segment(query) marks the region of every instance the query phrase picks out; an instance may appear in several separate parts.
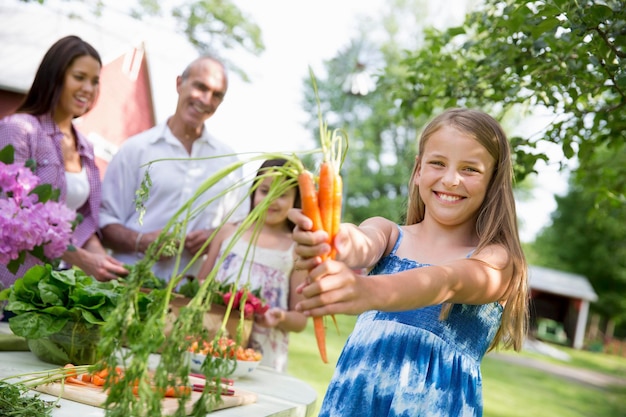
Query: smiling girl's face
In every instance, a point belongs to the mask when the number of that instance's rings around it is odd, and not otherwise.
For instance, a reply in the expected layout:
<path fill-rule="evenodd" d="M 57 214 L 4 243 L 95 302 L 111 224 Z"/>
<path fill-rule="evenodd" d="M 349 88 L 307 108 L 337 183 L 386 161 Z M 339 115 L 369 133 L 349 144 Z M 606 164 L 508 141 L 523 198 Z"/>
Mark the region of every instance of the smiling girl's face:
<path fill-rule="evenodd" d="M 419 188 L 419 192 L 426 208 L 425 213 L 426 217 L 431 217 L 439 223 L 446 226 L 456 226 L 468 221 L 474 221 L 483 201 L 494 170 L 495 162 L 493 158 L 488 152 L 477 140 L 453 127 L 449 126 L 443 126 L 438 131 L 434 132 L 425 144 L 424 149 L 414 181 Z"/>

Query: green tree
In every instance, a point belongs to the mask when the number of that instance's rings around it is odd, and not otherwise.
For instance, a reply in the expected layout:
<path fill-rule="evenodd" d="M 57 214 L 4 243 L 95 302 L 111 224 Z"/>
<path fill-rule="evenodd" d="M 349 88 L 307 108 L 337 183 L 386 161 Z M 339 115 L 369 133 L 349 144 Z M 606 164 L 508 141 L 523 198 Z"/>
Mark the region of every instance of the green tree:
<path fill-rule="evenodd" d="M 591 308 L 601 315 L 612 329 L 611 321 L 617 326 L 626 324 L 626 246 L 626 211 L 623 205 L 602 197 L 602 192 L 587 184 L 587 178 L 572 177 L 568 193 L 562 197 L 556 197 L 557 208 L 553 214 L 551 224 L 540 232 L 532 246 L 533 263 L 586 275 L 600 298 Z M 605 148 L 596 151 L 595 159 L 597 164 L 603 161 L 602 166 L 608 171 L 613 171 L 626 164 L 626 154 L 614 155 Z"/>
<path fill-rule="evenodd" d="M 486 0 L 483 7 L 467 15 L 463 25 L 443 31 L 428 30 L 423 48 L 408 53 L 403 65 L 408 69 L 408 76 L 385 75 L 387 82 L 397 86 L 395 97 L 400 100 L 402 109 L 410 116 L 429 114 L 438 109 L 458 105 L 481 107 L 498 116 L 541 109 L 553 115 L 553 120 L 533 136 L 511 138 L 516 158 L 516 174 L 519 179 L 534 171 L 536 160 L 547 158 L 536 149 L 541 140 L 560 145 L 565 157 L 577 162 L 570 193 L 565 197 L 557 199 L 559 206 L 553 225 L 538 242 L 534 252 L 541 254 L 543 264 L 588 276 L 601 299 L 594 307 L 608 320 L 624 322 L 626 311 L 626 271 L 624 261 L 626 257 L 626 129 L 626 5 L 623 0 L 548 0 L 541 2 L 521 0 Z"/>
<path fill-rule="evenodd" d="M 410 116 L 430 114 L 439 109 L 454 106 L 473 106 L 483 108 L 496 116 L 535 110 L 542 108 L 554 115 L 554 119 L 533 137 L 512 137 L 516 158 L 516 172 L 519 179 L 534 171 L 536 161 L 547 157 L 536 150 L 539 141 L 548 141 L 560 145 L 566 158 L 578 160 L 579 172 L 597 177 L 605 195 L 626 203 L 626 188 L 623 180 L 626 166 L 618 167 L 609 175 L 592 163 L 597 150 L 606 147 L 614 153 L 626 152 L 626 5 L 623 0 L 548 0 L 541 2 L 522 0 L 486 0 L 483 7 L 467 15 L 463 25 L 442 31 L 428 29 L 424 47 L 408 53 L 403 63 L 408 74 L 399 76 L 387 70 L 385 82 L 396 86 L 395 95 L 405 113 Z"/>
<path fill-rule="evenodd" d="M 368 217 L 380 215 L 401 223 L 406 210 L 406 199 L 410 175 L 417 150 L 417 140 L 420 130 L 432 116 L 433 108 L 423 112 L 409 111 L 398 96 L 400 89 L 412 89 L 406 80 L 415 72 L 402 61 L 408 51 L 419 50 L 425 46 L 425 27 L 429 20 L 428 1 L 419 0 L 409 1 L 398 0 L 388 4 L 387 10 L 376 19 L 361 19 L 361 31 L 352 42 L 325 64 L 326 76 L 317 80 L 323 113 L 331 126 L 345 129 L 348 133 L 350 146 L 343 169 L 345 202 L 344 221 L 358 223 Z M 317 105 L 310 80 L 306 79 L 304 108 L 311 117 L 308 128 L 313 132 L 317 124 Z M 358 88 L 352 91 L 349 84 L 356 78 L 368 76 L 376 81 L 375 90 L 360 94 Z M 531 181 L 518 182 L 517 198 L 528 198 Z M 504 118 L 503 124 L 513 125 L 519 121 L 518 115 L 512 112 Z M 429 63 L 418 70 L 426 75 L 438 64 Z"/>

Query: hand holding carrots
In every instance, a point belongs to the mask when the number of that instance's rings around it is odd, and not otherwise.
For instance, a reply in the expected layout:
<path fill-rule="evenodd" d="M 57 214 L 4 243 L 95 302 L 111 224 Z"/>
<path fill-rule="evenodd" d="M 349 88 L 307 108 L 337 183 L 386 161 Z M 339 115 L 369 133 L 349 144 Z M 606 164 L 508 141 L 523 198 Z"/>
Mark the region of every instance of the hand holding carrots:
<path fill-rule="evenodd" d="M 332 314 L 358 314 L 369 309 L 367 302 L 370 297 L 363 294 L 368 289 L 362 285 L 361 281 L 364 277 L 357 273 L 343 262 L 327 259 L 331 251 L 328 235 L 324 230 L 312 231 L 312 221 L 298 209 L 292 209 L 289 213 L 288 217 L 296 226 L 293 233 L 293 238 L 296 243 L 295 252 L 300 257 L 295 267 L 308 270 L 308 283 L 303 284 L 298 290 L 307 298 L 296 305 L 296 309 L 307 316 L 320 316 Z M 341 228 L 332 243 L 332 247 L 336 250 L 336 259 L 343 260 L 343 254 L 350 252 L 350 239 L 347 233 L 348 229 Z"/>
<path fill-rule="evenodd" d="M 350 268 L 343 262 L 331 260 L 327 260 L 310 271 L 313 280 L 311 284 L 302 287 L 301 292 L 307 298 L 296 305 L 296 310 L 307 316 L 317 316 L 339 314 L 345 314 L 356 315 L 375 308 L 374 302 L 379 291 L 374 284 L 377 280 L 361 275 Z"/>
<path fill-rule="evenodd" d="M 350 225 L 342 223 L 332 241 L 327 232 L 323 230 L 312 230 L 313 225 L 311 219 L 306 216 L 301 209 L 294 208 L 289 211 L 288 217 L 296 226 L 292 233 L 293 240 L 296 244 L 295 249 L 295 253 L 298 258 L 295 267 L 301 270 L 311 270 L 324 261 L 332 252 L 334 260 L 344 260 L 344 254 L 349 253 L 351 246 L 350 237 L 347 233 L 349 229 Z"/>

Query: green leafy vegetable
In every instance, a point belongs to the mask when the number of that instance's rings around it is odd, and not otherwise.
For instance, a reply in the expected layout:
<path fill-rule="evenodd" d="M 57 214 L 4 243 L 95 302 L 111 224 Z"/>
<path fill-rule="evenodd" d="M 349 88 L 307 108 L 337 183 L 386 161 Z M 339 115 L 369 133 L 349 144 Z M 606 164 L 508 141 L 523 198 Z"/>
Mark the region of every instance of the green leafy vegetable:
<path fill-rule="evenodd" d="M 46 401 L 40 398 L 39 394 L 36 394 L 30 391 L 34 387 L 58 381 L 62 381 L 68 376 L 74 375 L 90 370 L 91 366 L 77 366 L 69 368 L 59 368 L 10 376 L 0 379 L 0 416 L 5 417 L 46 417 L 51 416 L 52 410 L 58 406 L 59 397 L 54 401 Z"/>
<path fill-rule="evenodd" d="M 124 293 L 124 285 L 119 281 L 101 282 L 79 270 L 54 271 L 50 265 L 37 265 L 30 269 L 9 288 L 0 293 L 0 300 L 8 300 L 5 309 L 17 314 L 9 319 L 9 325 L 13 333 L 27 339 L 29 348 L 38 358 L 47 362 L 60 365 L 71 363 L 82 365 L 95 363 L 98 359 L 98 345 L 102 325 L 114 310 Z M 141 293 L 138 297 L 138 314 L 145 314 L 149 300 L 149 295 Z"/>
<path fill-rule="evenodd" d="M 123 285 L 117 281 L 101 282 L 79 270 L 73 269 L 61 271 L 54 271 L 50 265 L 36 265 L 30 269 L 9 288 L 0 292 L 0 300 L 9 300 L 5 308 L 17 315 L 9 319 L 9 325 L 14 334 L 30 339 L 37 339 L 49 336 L 58 332 L 65 327 L 68 322 L 83 323 L 86 329 L 103 324 L 108 316 L 115 308 L 124 291 Z"/>
<path fill-rule="evenodd" d="M 6 417 L 47 417 L 52 415 L 52 411 L 55 406 L 55 402 L 42 400 L 39 395 L 25 394 L 30 391 L 26 386 L 19 384 L 13 384 L 0 381 L 0 415 Z"/>

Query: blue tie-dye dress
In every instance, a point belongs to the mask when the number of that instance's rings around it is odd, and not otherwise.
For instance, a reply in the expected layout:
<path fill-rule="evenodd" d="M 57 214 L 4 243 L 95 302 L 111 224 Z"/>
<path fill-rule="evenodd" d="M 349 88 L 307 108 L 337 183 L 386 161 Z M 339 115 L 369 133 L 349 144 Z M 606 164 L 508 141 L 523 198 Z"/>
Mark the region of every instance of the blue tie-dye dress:
<path fill-rule="evenodd" d="M 501 320 L 502 308 L 498 302 L 484 305 L 454 305 L 447 319 L 439 320 L 441 305 L 400 312 L 369 311 L 361 314 L 339 358 L 335 372 L 324 399 L 319 416 L 330 417 L 364 416 L 451 417 L 482 416 L 482 380 L 480 370 L 480 363 L 496 333 Z M 379 261 L 370 274 L 387 274 L 427 266 L 411 260 L 399 258 L 395 254 L 402 238 L 402 229 L 391 253 Z"/>

